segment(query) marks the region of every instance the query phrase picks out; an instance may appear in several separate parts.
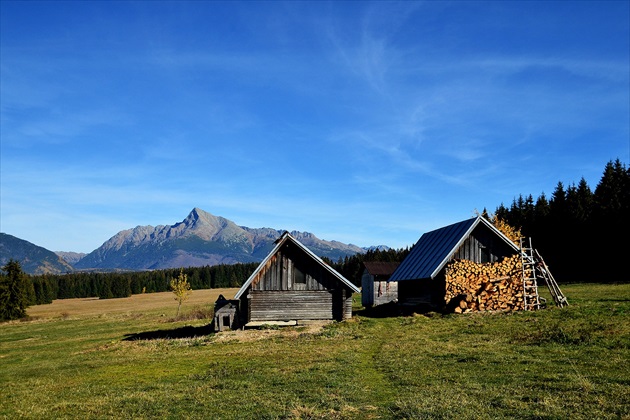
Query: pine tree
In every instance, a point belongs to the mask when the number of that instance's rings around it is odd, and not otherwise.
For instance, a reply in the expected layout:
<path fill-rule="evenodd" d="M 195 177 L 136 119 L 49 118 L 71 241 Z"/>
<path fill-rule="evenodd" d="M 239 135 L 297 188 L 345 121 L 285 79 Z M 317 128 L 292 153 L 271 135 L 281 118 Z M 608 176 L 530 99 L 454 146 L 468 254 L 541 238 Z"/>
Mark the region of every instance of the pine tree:
<path fill-rule="evenodd" d="M 537 198 L 534 208 L 534 219 L 535 223 L 546 223 L 550 212 L 549 203 L 544 192 Z"/>
<path fill-rule="evenodd" d="M 623 164 L 617 159 L 614 163 L 611 161 L 607 163 L 602 177 L 595 190 L 594 197 L 594 203 L 598 213 L 598 217 L 612 217 L 616 219 L 621 217 L 625 218 L 630 210 L 630 169 L 627 170 Z"/>
<path fill-rule="evenodd" d="M 23 271 L 19 262 L 12 259 L 1 269 L 7 274 L 0 277 L 0 320 L 10 320 L 22 318 L 26 316 L 26 309 L 29 304 L 29 285 L 32 289 L 32 284 Z"/>
<path fill-rule="evenodd" d="M 594 195 L 583 176 L 577 186 L 576 194 L 579 207 L 576 215 L 578 219 L 582 222 L 588 221 L 591 217 L 593 209 L 594 203 Z"/>
<path fill-rule="evenodd" d="M 565 218 L 566 208 L 566 193 L 562 182 L 558 182 L 557 186 L 552 195 L 550 202 L 550 212 L 554 219 L 561 220 Z"/>

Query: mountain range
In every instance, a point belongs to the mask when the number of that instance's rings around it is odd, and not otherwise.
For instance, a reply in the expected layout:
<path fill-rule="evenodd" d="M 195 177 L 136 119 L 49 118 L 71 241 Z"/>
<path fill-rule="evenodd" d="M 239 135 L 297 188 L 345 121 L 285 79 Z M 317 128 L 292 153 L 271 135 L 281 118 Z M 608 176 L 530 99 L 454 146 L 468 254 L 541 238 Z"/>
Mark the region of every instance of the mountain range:
<path fill-rule="evenodd" d="M 23 263 L 24 271 L 31 273 L 38 273 L 48 272 L 57 273 L 73 270 L 90 270 L 103 271 L 119 269 L 130 270 L 145 270 L 261 261 L 272 249 L 275 241 L 285 231 L 269 228 L 251 228 L 237 225 L 233 222 L 220 216 L 216 216 L 195 207 L 184 220 L 173 225 L 141 226 L 121 231 L 105 242 L 100 247 L 86 255 L 75 253 L 63 252 L 46 254 L 46 259 L 40 268 L 31 267 L 27 270 Z M 293 231 L 292 235 L 319 256 L 336 260 L 375 248 L 388 249 L 382 245 L 377 247 L 363 248 L 350 244 L 319 239 L 313 233 Z M 3 234 L 0 257 L 34 260 L 31 255 L 11 253 L 14 241 L 4 241 L 9 235 Z M 50 254 L 54 256 L 56 262 L 61 261 L 62 266 L 52 266 Z M 36 248 L 43 248 L 30 244 Z"/>
<path fill-rule="evenodd" d="M 58 255 L 51 251 L 39 246 L 33 244 L 27 241 L 5 233 L 0 233 L 0 267 L 5 265 L 11 259 L 19 261 L 24 272 L 31 274 L 59 274 L 74 271 L 73 267 L 66 261 Z"/>

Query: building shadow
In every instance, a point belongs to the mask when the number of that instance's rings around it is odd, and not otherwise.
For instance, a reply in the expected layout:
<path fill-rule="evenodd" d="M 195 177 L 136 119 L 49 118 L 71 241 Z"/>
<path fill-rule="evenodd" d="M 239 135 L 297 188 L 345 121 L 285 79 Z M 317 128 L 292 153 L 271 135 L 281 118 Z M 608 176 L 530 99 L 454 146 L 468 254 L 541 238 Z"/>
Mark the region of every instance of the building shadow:
<path fill-rule="evenodd" d="M 429 304 L 403 305 L 396 302 L 388 302 L 390 303 L 365 308 L 357 311 L 353 311 L 353 315 L 363 316 L 369 318 L 385 318 L 392 317 L 411 316 L 415 314 L 429 315 L 429 316 L 437 314 L 434 306 Z M 440 311 L 437 313 L 441 313 L 444 311 Z"/>
<path fill-rule="evenodd" d="M 149 340 L 170 339 L 175 339 L 192 338 L 206 336 L 214 333 L 212 324 L 198 327 L 189 326 L 167 330 L 159 330 L 129 334 L 125 334 L 123 341 Z"/>
<path fill-rule="evenodd" d="M 366 307 L 363 309 L 353 312 L 353 315 L 356 315 L 371 318 L 378 318 L 397 317 L 403 315 L 403 309 L 398 303 L 394 302 L 390 302 L 388 303 L 370 307 Z"/>

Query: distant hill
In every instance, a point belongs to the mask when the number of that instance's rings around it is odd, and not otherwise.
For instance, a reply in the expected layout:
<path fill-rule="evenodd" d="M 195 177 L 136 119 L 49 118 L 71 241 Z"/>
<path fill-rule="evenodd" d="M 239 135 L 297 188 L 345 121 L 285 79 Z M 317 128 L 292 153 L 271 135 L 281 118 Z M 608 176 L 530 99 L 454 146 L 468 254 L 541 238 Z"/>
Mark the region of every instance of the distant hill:
<path fill-rule="evenodd" d="M 284 231 L 270 228 L 251 228 L 240 226 L 225 218 L 213 215 L 195 207 L 182 222 L 169 226 L 140 226 L 119 232 L 94 251 L 81 258 L 75 265 L 75 269 L 132 269 L 137 270 L 238 263 L 236 262 L 257 262 L 262 260 L 274 246 L 274 242 Z M 334 260 L 366 251 L 362 248 L 354 245 L 333 241 L 321 240 L 311 233 L 294 231 L 290 233 L 316 254 Z"/>
<path fill-rule="evenodd" d="M 19 261 L 24 272 L 30 274 L 60 274 L 73 271 L 73 267 L 59 256 L 53 252 L 24 240 L 5 233 L 0 233 L 0 265 L 3 266 L 11 259 Z"/>
<path fill-rule="evenodd" d="M 59 256 L 65 261 L 72 265 L 76 264 L 76 263 L 86 255 L 88 254 L 84 253 L 72 252 L 59 251 L 54 252 Z"/>

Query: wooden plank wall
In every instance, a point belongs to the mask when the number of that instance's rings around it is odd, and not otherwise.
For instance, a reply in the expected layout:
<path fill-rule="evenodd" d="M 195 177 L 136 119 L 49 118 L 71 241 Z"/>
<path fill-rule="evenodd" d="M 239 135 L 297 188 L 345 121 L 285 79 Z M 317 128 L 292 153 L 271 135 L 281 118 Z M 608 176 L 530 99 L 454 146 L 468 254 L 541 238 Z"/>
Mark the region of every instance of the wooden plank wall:
<path fill-rule="evenodd" d="M 276 253 L 268 262 L 266 267 L 259 273 L 259 277 L 252 282 L 252 290 L 262 291 L 263 290 L 316 290 L 321 291 L 333 289 L 338 281 L 332 274 L 306 256 L 301 253 L 296 252 L 290 244 L 286 244 L 283 248 Z M 294 271 L 296 268 L 302 271 L 305 275 L 305 283 L 294 283 Z"/>
<path fill-rule="evenodd" d="M 394 300 L 398 299 L 398 282 L 376 281 L 373 286 L 374 287 L 373 294 L 374 305 L 386 304 Z"/>
<path fill-rule="evenodd" d="M 362 278 L 362 305 L 366 307 L 373 306 L 374 304 L 374 277 L 367 272 L 365 269 Z"/>
<path fill-rule="evenodd" d="M 489 231 L 487 227 L 479 225 L 469 236 L 455 253 L 452 258 L 472 261 L 476 263 L 496 262 L 506 256 L 514 255 L 515 251 L 508 246 L 502 239 L 498 238 L 494 232 Z M 483 261 L 482 252 L 483 248 L 487 253 L 488 261 Z"/>
<path fill-rule="evenodd" d="M 344 288 L 343 291 L 342 297 L 344 300 L 344 308 L 342 316 L 342 319 L 351 319 L 352 317 L 352 300 L 353 292 L 349 290 Z"/>
<path fill-rule="evenodd" d="M 250 321 L 298 320 L 301 319 L 309 319 L 318 320 L 333 319 L 333 293 L 329 291 L 256 291 L 254 290 L 250 292 L 251 317 Z"/>

